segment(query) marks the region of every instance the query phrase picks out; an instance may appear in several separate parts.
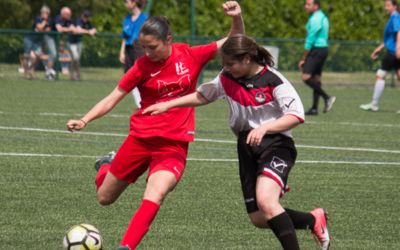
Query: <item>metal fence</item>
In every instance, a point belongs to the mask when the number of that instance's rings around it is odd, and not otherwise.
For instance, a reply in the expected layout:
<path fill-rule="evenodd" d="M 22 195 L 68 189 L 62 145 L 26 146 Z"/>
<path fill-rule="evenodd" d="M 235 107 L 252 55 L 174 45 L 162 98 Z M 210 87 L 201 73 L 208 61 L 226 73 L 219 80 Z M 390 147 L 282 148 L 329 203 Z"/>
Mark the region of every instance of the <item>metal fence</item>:
<path fill-rule="evenodd" d="M 340 72 L 371 71 L 376 70 L 380 65 L 379 61 L 371 61 L 370 54 L 378 43 L 371 41 L 330 41 L 329 54 L 325 67 L 325 71 Z M 81 60 L 82 67 L 120 67 L 119 59 L 119 53 L 121 42 L 121 38 L 120 34 L 112 33 L 99 33 L 93 37 L 85 36 L 83 40 L 84 48 Z M 298 39 L 255 38 L 259 44 L 275 47 L 279 49 L 279 70 L 292 71 L 297 70 L 297 64 L 303 52 L 303 39 Z M 23 40 L 26 35 L 34 35 L 39 37 L 50 33 L 39 33 L 28 30 L 10 30 L 0 29 L 0 63 L 10 63 L 14 64 L 19 63 L 19 59 L 24 50 Z M 185 42 L 191 44 L 203 44 L 218 39 L 218 37 L 196 36 L 188 36 L 174 35 L 174 42 Z M 62 41 L 67 41 L 67 36 L 55 32 L 50 34 L 55 37 L 57 46 Z M 220 63 L 217 59 L 207 65 L 207 69 L 221 69 Z M 45 54 L 47 47 L 43 46 Z"/>

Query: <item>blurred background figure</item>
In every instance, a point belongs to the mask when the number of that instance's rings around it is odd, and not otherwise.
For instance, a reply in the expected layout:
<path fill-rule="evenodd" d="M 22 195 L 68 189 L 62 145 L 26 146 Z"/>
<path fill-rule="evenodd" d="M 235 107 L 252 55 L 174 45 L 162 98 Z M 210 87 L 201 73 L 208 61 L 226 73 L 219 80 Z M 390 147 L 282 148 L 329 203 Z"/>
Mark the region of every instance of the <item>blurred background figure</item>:
<path fill-rule="evenodd" d="M 47 60 L 45 67 L 45 71 L 46 79 L 50 80 L 54 80 L 56 76 L 56 73 L 54 69 L 54 64 L 57 55 L 56 48 L 55 40 L 53 36 L 49 34 L 43 34 L 43 40 L 46 46 L 47 51 L 48 55 Z M 51 32 L 54 25 L 53 21 L 50 17 L 51 10 L 48 6 L 45 5 L 41 7 L 40 16 L 35 18 L 35 31 L 42 32 Z"/>
<path fill-rule="evenodd" d="M 360 105 L 360 109 L 367 111 L 373 111 L 375 112 L 379 110 L 379 102 L 385 87 L 385 79 L 388 72 L 392 70 L 395 70 L 398 79 L 400 79 L 400 39 L 398 39 L 398 33 L 400 30 L 400 16 L 398 12 L 398 5 L 397 1 L 393 0 L 385 0 L 385 10 L 389 16 L 389 19 L 386 24 L 384 32 L 384 42 L 375 49 L 371 55 L 372 60 L 376 60 L 383 49 L 386 48 L 387 52 L 382 60 L 380 69 L 376 72 L 376 80 L 372 98 L 372 101 L 369 103 Z"/>
<path fill-rule="evenodd" d="M 83 48 L 83 44 L 82 39 L 84 34 L 88 35 L 93 36 L 98 32 L 91 22 L 90 18 L 92 13 L 88 10 L 85 10 L 80 17 L 76 20 L 73 33 L 75 35 L 70 35 L 68 41 L 69 39 L 69 46 L 71 53 L 72 57 L 72 61 L 70 67 L 70 72 L 71 80 L 80 80 L 81 76 L 80 71 L 80 60 L 82 53 Z"/>
<path fill-rule="evenodd" d="M 42 48 L 42 37 L 46 41 L 46 35 L 38 34 L 30 34 L 24 37 L 24 54 L 21 60 L 21 64 L 23 69 L 24 75 L 26 79 L 32 79 L 36 78 L 36 74 L 35 69 L 38 62 L 44 55 Z M 48 6 L 44 5 L 41 8 L 39 15 L 35 17 L 33 26 L 32 30 L 36 32 L 47 32 L 51 31 L 51 27 L 52 23 L 50 17 L 50 10 Z M 49 58 L 45 66 L 45 68 L 49 67 Z M 55 77 L 55 71 L 50 73 L 54 73 Z M 50 63 L 50 68 L 52 68 L 51 65 Z M 51 50 L 48 48 L 49 52 Z"/>
<path fill-rule="evenodd" d="M 64 75 L 70 75 L 70 66 L 72 59 L 70 52 L 65 48 L 65 45 L 64 41 L 60 41 L 59 50 L 59 51 L 58 55 L 61 68 L 61 73 Z"/>
<path fill-rule="evenodd" d="M 62 9 L 60 11 L 60 15 L 56 16 L 55 21 L 55 26 L 54 24 L 55 30 L 61 33 L 70 33 L 74 32 L 75 28 L 72 21 L 72 12 L 70 8 L 68 7 L 62 7 Z"/>
<path fill-rule="evenodd" d="M 308 85 L 313 91 L 313 100 L 311 108 L 304 114 L 309 115 L 318 115 L 318 106 L 320 97 L 323 97 L 325 104 L 323 112 L 328 112 L 332 107 L 336 99 L 336 96 L 329 96 L 322 88 L 321 78 L 323 66 L 327 58 L 328 54 L 329 22 L 328 18 L 320 8 L 320 0 L 306 0 L 304 7 L 306 12 L 310 14 L 308 21 L 306 25 L 307 34 L 305 42 L 303 56 L 299 62 L 298 67 L 303 70 L 302 79 L 306 85 Z"/>
<path fill-rule="evenodd" d="M 141 47 L 138 42 L 139 32 L 144 22 L 148 19 L 148 15 L 141 11 L 146 4 L 146 0 L 124 0 L 126 8 L 131 12 L 125 17 L 123 21 L 122 32 L 122 40 L 119 59 L 124 66 L 124 72 L 127 72 L 133 65 L 137 58 L 143 54 Z M 140 108 L 140 102 L 141 100 L 139 91 L 135 87 L 132 91 L 133 98 L 135 103 L 138 108 Z"/>

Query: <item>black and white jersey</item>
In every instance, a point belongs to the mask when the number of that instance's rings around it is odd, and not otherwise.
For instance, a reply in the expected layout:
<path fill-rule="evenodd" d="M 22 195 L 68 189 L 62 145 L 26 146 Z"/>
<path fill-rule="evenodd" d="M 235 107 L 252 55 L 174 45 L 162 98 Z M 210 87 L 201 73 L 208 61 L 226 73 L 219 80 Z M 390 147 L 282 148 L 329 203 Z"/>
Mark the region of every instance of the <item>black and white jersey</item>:
<path fill-rule="evenodd" d="M 230 109 L 230 125 L 233 131 L 237 136 L 239 132 L 249 130 L 260 127 L 262 125 L 275 120 L 285 115 L 292 115 L 298 118 L 302 122 L 304 122 L 304 110 L 303 105 L 296 91 L 289 81 L 279 72 L 274 68 L 266 66 L 260 73 L 249 79 L 236 79 L 226 72 L 221 72 L 215 79 L 208 83 L 202 84 L 197 91 L 203 95 L 208 101 L 212 102 L 218 99 L 225 97 L 228 102 Z M 289 137 L 293 137 L 290 129 L 281 133 Z"/>

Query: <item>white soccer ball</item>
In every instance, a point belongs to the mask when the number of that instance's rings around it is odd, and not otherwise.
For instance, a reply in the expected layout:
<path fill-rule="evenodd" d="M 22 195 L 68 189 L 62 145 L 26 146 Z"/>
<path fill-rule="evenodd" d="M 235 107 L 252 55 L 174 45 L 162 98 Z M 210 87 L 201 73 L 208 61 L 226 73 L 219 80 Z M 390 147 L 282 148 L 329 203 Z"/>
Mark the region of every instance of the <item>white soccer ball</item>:
<path fill-rule="evenodd" d="M 99 230 L 95 227 L 91 225 L 87 224 L 80 224 L 74 226 L 70 229 L 68 231 L 64 237 L 63 241 L 63 245 L 64 249 L 69 250 L 102 250 L 102 239 Z"/>

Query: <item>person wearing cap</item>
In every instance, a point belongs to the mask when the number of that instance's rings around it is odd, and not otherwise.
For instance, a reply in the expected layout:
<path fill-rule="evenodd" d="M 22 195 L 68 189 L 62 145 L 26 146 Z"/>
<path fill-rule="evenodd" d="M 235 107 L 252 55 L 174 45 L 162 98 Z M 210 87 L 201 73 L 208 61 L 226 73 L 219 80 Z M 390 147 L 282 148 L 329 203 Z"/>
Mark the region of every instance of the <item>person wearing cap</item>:
<path fill-rule="evenodd" d="M 84 10 L 81 16 L 76 20 L 73 33 L 74 34 L 69 36 L 69 45 L 72 57 L 71 68 L 70 77 L 71 75 L 71 80 L 80 80 L 80 60 L 83 48 L 83 44 L 82 39 L 84 34 L 94 36 L 97 31 L 96 29 L 90 21 L 91 13 L 89 10 Z"/>

